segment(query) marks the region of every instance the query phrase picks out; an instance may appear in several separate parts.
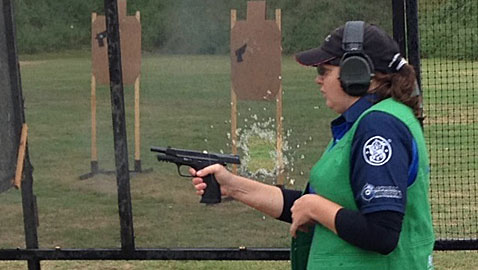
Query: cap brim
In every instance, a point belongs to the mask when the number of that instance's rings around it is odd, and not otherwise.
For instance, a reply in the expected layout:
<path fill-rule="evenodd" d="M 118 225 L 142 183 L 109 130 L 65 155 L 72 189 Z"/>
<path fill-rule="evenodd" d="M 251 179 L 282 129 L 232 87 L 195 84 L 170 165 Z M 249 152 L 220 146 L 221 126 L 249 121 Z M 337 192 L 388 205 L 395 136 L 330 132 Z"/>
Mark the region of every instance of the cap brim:
<path fill-rule="evenodd" d="M 329 53 L 328 53 L 320 48 L 314 48 L 309 50 L 308 50 L 301 52 L 300 52 L 295 55 L 296 61 L 303 65 L 308 66 L 317 66 L 325 63 L 335 59 L 337 57 Z"/>

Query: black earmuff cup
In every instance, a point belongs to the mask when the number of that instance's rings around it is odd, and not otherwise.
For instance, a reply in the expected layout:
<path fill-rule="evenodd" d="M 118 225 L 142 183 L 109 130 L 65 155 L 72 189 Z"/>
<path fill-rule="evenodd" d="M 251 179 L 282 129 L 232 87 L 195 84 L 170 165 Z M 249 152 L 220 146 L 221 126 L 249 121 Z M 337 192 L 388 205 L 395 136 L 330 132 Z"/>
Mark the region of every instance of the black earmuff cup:
<path fill-rule="evenodd" d="M 340 80 L 342 87 L 347 94 L 354 96 L 360 96 L 364 95 L 367 91 L 369 87 L 372 75 L 372 71 L 369 63 L 363 55 L 352 55 L 350 56 L 344 55 L 344 58 L 341 62 L 340 76 Z"/>
<path fill-rule="evenodd" d="M 340 80 L 343 90 L 348 94 L 352 96 L 362 96 L 367 93 L 373 74 L 374 68 L 371 59 L 364 52 L 363 44 L 365 23 L 362 21 L 348 21 L 345 25 L 342 40 L 342 48 L 345 52 L 340 61 Z"/>

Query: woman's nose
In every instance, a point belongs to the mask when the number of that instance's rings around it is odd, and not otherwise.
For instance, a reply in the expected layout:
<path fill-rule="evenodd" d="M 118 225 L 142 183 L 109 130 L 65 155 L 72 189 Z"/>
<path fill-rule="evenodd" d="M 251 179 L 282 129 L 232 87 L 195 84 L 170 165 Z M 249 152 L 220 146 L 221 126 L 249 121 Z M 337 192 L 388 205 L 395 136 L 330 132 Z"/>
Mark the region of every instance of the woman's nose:
<path fill-rule="evenodd" d="M 317 75 L 315 79 L 315 83 L 321 85 L 323 84 L 323 79 L 321 75 Z"/>

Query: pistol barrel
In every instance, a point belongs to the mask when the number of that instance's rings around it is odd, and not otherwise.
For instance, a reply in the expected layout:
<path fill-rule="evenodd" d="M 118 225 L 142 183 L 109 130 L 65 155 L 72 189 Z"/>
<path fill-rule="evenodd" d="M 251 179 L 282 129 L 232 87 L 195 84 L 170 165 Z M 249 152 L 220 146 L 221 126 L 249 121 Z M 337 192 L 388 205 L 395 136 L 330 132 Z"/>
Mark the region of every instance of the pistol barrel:
<path fill-rule="evenodd" d="M 179 157 L 197 158 L 211 160 L 217 160 L 217 162 L 221 163 L 236 164 L 240 164 L 240 159 L 239 155 L 233 155 L 214 153 L 206 153 L 192 150 L 180 149 L 170 147 L 164 148 L 166 147 L 157 147 L 153 146 L 150 151 L 161 153 L 168 155 Z"/>

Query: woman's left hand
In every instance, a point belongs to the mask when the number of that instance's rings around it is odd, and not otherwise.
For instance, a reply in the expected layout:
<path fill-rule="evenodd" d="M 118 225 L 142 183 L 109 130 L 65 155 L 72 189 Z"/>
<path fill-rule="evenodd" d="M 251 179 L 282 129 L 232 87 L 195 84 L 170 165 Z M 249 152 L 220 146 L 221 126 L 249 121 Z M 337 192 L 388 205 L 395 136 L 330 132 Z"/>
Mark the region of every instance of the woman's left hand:
<path fill-rule="evenodd" d="M 292 217 L 292 223 L 290 229 L 290 234 L 295 238 L 297 230 L 303 231 L 307 232 L 311 226 L 313 226 L 316 222 L 312 217 L 312 212 L 316 204 L 320 202 L 320 197 L 314 194 L 306 194 L 297 199 L 294 203 L 291 209 Z"/>

